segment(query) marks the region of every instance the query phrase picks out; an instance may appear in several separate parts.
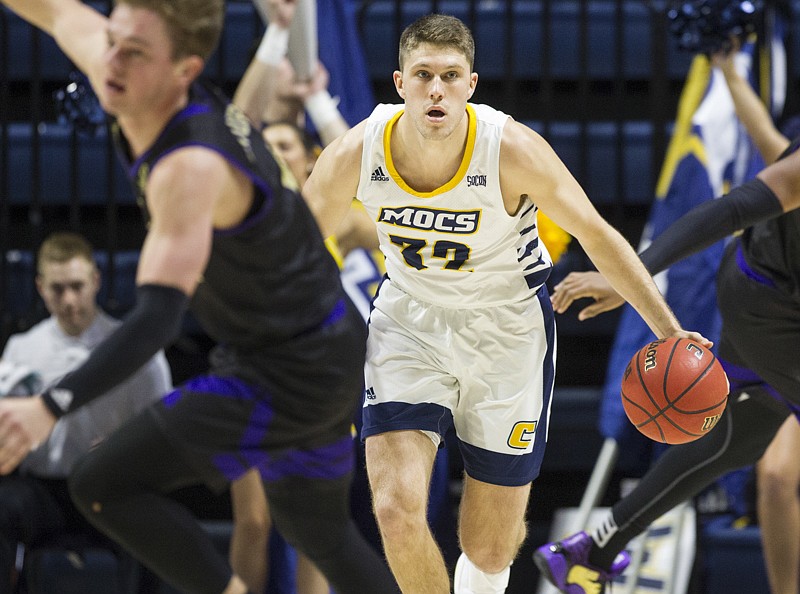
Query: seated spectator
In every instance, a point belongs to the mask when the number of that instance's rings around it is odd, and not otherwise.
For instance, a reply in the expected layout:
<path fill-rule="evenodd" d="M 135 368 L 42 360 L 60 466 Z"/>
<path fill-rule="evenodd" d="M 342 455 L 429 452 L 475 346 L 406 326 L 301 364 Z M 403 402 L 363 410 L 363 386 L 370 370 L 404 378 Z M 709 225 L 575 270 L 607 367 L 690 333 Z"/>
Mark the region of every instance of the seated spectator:
<path fill-rule="evenodd" d="M 112 544 L 93 528 L 73 505 L 67 490 L 66 478 L 79 458 L 123 423 L 171 388 L 171 375 L 164 353 L 159 353 L 135 374 L 104 397 L 57 422 L 48 440 L 32 451 L 13 474 L 0 479 L 0 592 L 15 592 L 18 580 L 20 553 L 64 535 L 78 535 L 90 542 Z M 2 354 L 3 366 L 18 373 L 20 380 L 4 386 L 2 396 L 34 393 L 56 381 L 80 364 L 95 346 L 121 323 L 100 309 L 96 301 L 101 281 L 90 243 L 80 235 L 68 232 L 50 234 L 38 251 L 36 286 L 50 315 L 27 331 L 10 337 Z M 42 385 L 31 384 L 30 369 L 41 380 Z"/>

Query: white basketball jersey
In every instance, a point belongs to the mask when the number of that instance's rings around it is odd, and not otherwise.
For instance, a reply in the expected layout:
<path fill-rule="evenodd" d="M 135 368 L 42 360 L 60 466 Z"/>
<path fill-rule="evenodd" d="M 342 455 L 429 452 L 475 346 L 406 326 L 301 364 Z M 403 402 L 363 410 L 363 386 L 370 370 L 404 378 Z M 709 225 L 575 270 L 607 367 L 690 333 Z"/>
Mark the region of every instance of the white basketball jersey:
<path fill-rule="evenodd" d="M 532 296 L 545 281 L 552 267 L 550 256 L 539 239 L 536 225 L 537 207 L 528 201 L 514 217 L 506 212 L 500 189 L 499 160 L 502 132 L 508 116 L 485 105 L 467 104 L 468 135 L 464 157 L 454 177 L 444 185 L 431 192 L 418 192 L 405 183 L 393 165 L 389 142 L 393 127 L 403 112 L 403 105 L 382 104 L 376 107 L 366 124 L 359 186 L 357 196 L 377 225 L 381 249 L 385 256 L 387 274 L 394 284 L 417 299 L 445 307 L 470 308 L 517 302 Z"/>

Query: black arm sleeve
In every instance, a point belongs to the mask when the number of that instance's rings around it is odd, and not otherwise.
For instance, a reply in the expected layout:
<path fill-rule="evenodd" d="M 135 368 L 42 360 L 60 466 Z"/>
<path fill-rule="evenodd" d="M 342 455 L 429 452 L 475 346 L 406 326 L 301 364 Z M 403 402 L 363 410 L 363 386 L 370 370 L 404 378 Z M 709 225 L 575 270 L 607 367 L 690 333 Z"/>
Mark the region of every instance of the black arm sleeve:
<path fill-rule="evenodd" d="M 676 262 L 708 247 L 737 231 L 753 225 L 761 221 L 776 217 L 784 213 L 779 200 L 772 190 L 760 179 L 754 178 L 720 198 L 706 201 L 691 210 L 669 226 L 649 247 L 640 254 L 640 258 L 650 273 L 655 274 L 667 268 Z"/>
<path fill-rule="evenodd" d="M 136 305 L 117 329 L 94 349 L 83 364 L 43 393 L 42 397 L 45 405 L 58 418 L 98 397 L 126 379 L 135 372 L 162 348 L 169 344 L 178 335 L 188 300 L 187 295 L 178 289 L 161 285 L 147 284 L 138 287 Z"/>

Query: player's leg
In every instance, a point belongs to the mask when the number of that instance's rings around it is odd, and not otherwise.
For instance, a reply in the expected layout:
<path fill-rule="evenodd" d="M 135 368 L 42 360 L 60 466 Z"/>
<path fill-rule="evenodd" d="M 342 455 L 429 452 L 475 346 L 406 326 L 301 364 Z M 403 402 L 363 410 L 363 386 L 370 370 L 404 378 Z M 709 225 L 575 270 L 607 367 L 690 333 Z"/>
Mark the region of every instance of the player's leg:
<path fill-rule="evenodd" d="M 718 302 L 726 324 L 728 341 L 735 349 L 735 357 L 721 351 L 720 356 L 728 359 L 729 376 L 750 374 L 767 383 L 775 396 L 789 402 L 797 414 L 800 408 L 800 359 L 796 352 L 800 323 L 795 300 L 770 286 L 745 274 L 731 247 L 727 252 L 718 276 Z M 800 438 L 800 428 L 795 418 L 789 418 L 784 424 L 758 465 L 758 513 L 767 571 L 772 591 L 777 594 L 798 592 L 798 565 L 800 557 L 800 502 L 797 497 L 800 480 L 800 466 L 797 462 L 796 451 Z"/>
<path fill-rule="evenodd" d="M 200 482 L 200 478 L 178 453 L 149 412 L 145 411 L 130 421 L 84 457 L 70 477 L 70 489 L 76 505 L 97 528 L 118 542 L 140 561 L 163 579 L 180 590 L 199 594 L 246 593 L 244 583 L 233 577 L 230 567 L 188 509 L 164 494 L 176 488 Z"/>
<path fill-rule="evenodd" d="M 327 580 L 324 575 L 308 557 L 304 554 L 298 552 L 295 576 L 297 594 L 327 594 L 331 591 Z"/>
<path fill-rule="evenodd" d="M 455 571 L 455 594 L 500 594 L 505 592 L 510 577 L 510 566 L 526 535 L 525 516 L 532 481 L 538 476 L 545 449 L 554 378 L 555 356 L 555 330 L 548 295 L 543 288 L 532 300 L 503 307 L 467 312 L 458 324 L 458 337 L 454 349 L 461 366 L 458 376 L 461 397 L 454 412 L 454 422 L 465 467 L 464 489 L 460 507 L 459 534 L 462 552 Z"/>
<path fill-rule="evenodd" d="M 716 428 L 703 438 L 687 444 L 671 447 L 662 455 L 630 494 L 612 507 L 611 513 L 618 530 L 597 530 L 597 539 L 607 541 L 605 548 L 610 550 L 603 555 L 591 557 L 599 561 L 603 556 L 606 563 L 633 538 L 642 532 L 656 519 L 679 504 L 695 495 L 725 473 L 754 463 L 760 458 L 788 414 L 787 410 L 765 393 L 753 391 L 746 394 L 734 394 L 719 424 L 726 420 L 720 431 Z"/>
<path fill-rule="evenodd" d="M 733 395 L 725 412 L 716 427 L 704 437 L 691 443 L 670 447 L 648 471 L 632 492 L 613 506 L 603 521 L 589 535 L 583 531 L 564 540 L 539 547 L 535 556 L 538 566 L 563 589 L 567 584 L 583 587 L 586 592 L 591 591 L 591 584 L 606 581 L 623 570 L 628 563 L 621 555 L 627 544 L 664 513 L 692 497 L 728 471 L 755 463 L 765 450 L 787 415 L 789 411 L 762 390 Z"/>
<path fill-rule="evenodd" d="M 800 424 L 795 416 L 791 415 L 784 423 L 756 467 L 757 471 L 757 511 L 766 566 L 772 594 L 797 594 L 799 579 L 798 572 L 800 561 L 800 495 L 797 488 L 800 483 L 800 464 L 796 453 L 800 450 Z"/>
<path fill-rule="evenodd" d="M 421 593 L 444 594 L 450 592 L 450 580 L 441 551 L 434 539 L 427 521 L 427 508 L 430 479 L 437 448 L 429 435 L 420 431 L 393 431 L 368 437 L 366 441 L 366 460 L 374 511 L 389 564 L 401 588 L 404 593 Z"/>
<path fill-rule="evenodd" d="M 242 578 L 252 592 L 260 593 L 266 590 L 269 562 L 269 537 L 271 525 L 269 510 L 260 475 L 256 469 L 252 469 L 232 483 L 230 488 L 233 519 L 233 530 L 230 542 L 230 563 L 235 573 Z"/>
<path fill-rule="evenodd" d="M 369 592 L 392 594 L 399 591 L 387 565 L 380 556 L 367 542 L 358 530 L 350 515 L 350 495 L 351 473 L 331 479 L 309 478 L 298 476 L 264 481 L 272 516 L 276 526 L 287 542 L 309 558 L 324 575 L 338 594 L 361 594 Z"/>
<path fill-rule="evenodd" d="M 373 501 L 373 509 L 386 555 L 393 572 L 404 592 L 449 593 L 450 580 L 443 556 L 431 533 L 427 519 L 427 509 L 432 469 L 440 440 L 452 424 L 452 411 L 459 399 L 459 385 L 452 372 L 454 355 L 451 337 L 457 330 L 445 323 L 452 310 L 415 300 L 386 280 L 380 287 L 370 318 L 370 328 L 367 346 L 367 386 L 363 417 L 362 436 L 365 440 L 366 467 Z"/>
<path fill-rule="evenodd" d="M 465 474 L 459 516 L 459 540 L 463 552 L 457 564 L 454 577 L 456 594 L 502 594 L 508 585 L 511 564 L 526 536 L 525 514 L 530 490 L 530 484 L 512 487 L 495 485 L 476 480 Z"/>

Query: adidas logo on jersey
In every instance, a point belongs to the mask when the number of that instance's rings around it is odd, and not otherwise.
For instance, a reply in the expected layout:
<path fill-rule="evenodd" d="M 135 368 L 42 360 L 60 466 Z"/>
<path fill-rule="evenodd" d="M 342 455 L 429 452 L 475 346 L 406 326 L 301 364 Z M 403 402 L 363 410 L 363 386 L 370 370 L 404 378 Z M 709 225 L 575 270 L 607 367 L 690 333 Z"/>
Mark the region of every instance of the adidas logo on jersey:
<path fill-rule="evenodd" d="M 371 177 L 371 181 L 374 182 L 378 181 L 379 182 L 388 182 L 390 179 L 384 172 L 380 166 L 372 172 Z"/>

